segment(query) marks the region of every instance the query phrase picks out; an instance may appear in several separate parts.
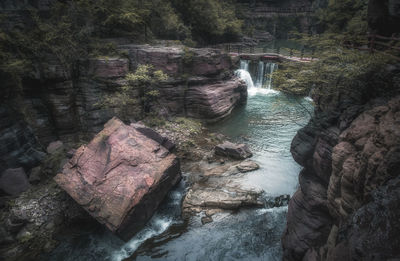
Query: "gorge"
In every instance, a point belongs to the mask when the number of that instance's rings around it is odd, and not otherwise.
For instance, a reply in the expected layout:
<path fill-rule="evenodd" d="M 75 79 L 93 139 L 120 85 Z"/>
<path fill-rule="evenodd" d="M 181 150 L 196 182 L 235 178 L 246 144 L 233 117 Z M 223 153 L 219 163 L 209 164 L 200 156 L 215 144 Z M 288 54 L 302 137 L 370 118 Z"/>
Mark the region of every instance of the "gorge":
<path fill-rule="evenodd" d="M 0 76 L 2 101 L 0 107 L 0 260 L 12 261 L 21 260 L 246 260 L 397 260 L 400 256 L 400 207 L 400 129 L 399 0 L 292 1 L 258 0 L 124 0 L 102 1 L 80 0 L 24 0 L 0 2 Z"/>

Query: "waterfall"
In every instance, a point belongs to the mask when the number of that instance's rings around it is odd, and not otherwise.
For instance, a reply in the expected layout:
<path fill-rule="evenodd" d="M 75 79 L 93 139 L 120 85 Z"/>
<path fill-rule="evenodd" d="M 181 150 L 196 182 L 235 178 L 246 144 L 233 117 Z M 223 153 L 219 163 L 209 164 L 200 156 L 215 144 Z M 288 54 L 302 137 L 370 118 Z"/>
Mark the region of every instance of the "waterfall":
<path fill-rule="evenodd" d="M 253 95 L 259 93 L 269 94 L 270 93 L 278 93 L 272 90 L 272 74 L 277 68 L 277 64 L 270 62 L 259 61 L 258 65 L 255 63 L 248 60 L 240 60 L 240 69 L 235 72 L 237 76 L 246 82 L 248 89 L 248 94 Z"/>
<path fill-rule="evenodd" d="M 235 72 L 236 76 L 237 76 L 244 81 L 245 81 L 246 84 L 248 88 L 249 89 L 255 88 L 254 87 L 253 81 L 249 72 L 244 69 L 240 69 Z"/>
<path fill-rule="evenodd" d="M 261 88 L 263 87 L 264 79 L 265 69 L 264 71 L 265 65 L 264 67 L 264 62 L 260 61 L 259 61 L 258 65 L 258 69 L 256 75 L 256 80 L 255 85 L 257 88 Z"/>
<path fill-rule="evenodd" d="M 277 68 L 277 64 L 273 63 L 268 63 L 266 64 L 267 70 L 266 76 L 265 78 L 266 88 L 270 90 L 272 87 L 272 74 Z"/>
<path fill-rule="evenodd" d="M 248 72 L 249 70 L 249 61 L 247 60 L 240 60 L 240 69 L 244 70 Z"/>

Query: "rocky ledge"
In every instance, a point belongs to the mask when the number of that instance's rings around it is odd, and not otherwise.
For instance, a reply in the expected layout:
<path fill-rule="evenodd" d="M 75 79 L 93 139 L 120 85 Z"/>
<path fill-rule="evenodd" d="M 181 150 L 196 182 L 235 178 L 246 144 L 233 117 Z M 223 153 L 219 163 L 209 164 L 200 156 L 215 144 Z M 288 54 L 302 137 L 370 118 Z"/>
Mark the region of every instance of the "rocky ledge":
<path fill-rule="evenodd" d="M 72 159 L 64 166 L 63 171 L 55 177 L 56 182 L 80 205 L 91 215 L 110 230 L 126 240 L 130 239 L 136 232 L 140 230 L 151 217 L 167 193 L 181 179 L 180 165 L 178 159 L 163 146 L 159 136 L 153 131 L 140 127 L 128 126 L 114 117 L 105 126 L 104 130 L 99 133 L 88 145 L 82 146 L 78 149 Z"/>

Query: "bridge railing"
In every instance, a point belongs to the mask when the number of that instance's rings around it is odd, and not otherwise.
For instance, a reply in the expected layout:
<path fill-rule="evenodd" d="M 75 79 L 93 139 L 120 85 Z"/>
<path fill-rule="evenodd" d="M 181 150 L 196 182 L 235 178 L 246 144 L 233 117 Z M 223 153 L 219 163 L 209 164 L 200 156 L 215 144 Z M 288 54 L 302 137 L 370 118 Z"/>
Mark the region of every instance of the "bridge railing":
<path fill-rule="evenodd" d="M 246 46 L 226 44 L 221 45 L 211 46 L 213 48 L 220 49 L 227 53 L 233 53 L 238 55 L 245 54 L 268 54 L 284 56 L 289 57 L 297 57 L 301 59 L 305 58 L 312 59 L 314 58 L 314 51 L 306 48 L 297 49 L 293 48 L 273 47 L 275 48 L 267 47 Z"/>
<path fill-rule="evenodd" d="M 349 48 L 356 49 L 363 51 L 367 51 L 371 53 L 380 53 L 391 57 L 396 60 L 400 61 L 400 38 L 397 38 L 393 35 L 390 37 L 373 34 L 367 36 L 368 40 L 367 42 L 367 46 L 359 46 L 354 44 L 350 42 L 347 42 L 343 45 Z"/>
<path fill-rule="evenodd" d="M 256 9 L 260 14 L 261 12 L 266 13 L 308 13 L 313 12 L 313 9 L 309 7 L 293 7 L 287 8 L 269 7 L 259 7 Z"/>

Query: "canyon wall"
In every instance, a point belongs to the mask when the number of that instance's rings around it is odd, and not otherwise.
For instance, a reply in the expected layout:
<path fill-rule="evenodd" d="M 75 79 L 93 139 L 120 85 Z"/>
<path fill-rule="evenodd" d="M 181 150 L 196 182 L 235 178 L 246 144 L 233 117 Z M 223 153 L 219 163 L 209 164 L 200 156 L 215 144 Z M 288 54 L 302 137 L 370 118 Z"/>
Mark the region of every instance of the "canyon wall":
<path fill-rule="evenodd" d="M 304 167 L 299 176 L 300 187 L 290 201 L 287 219 L 287 227 L 282 239 L 285 260 L 387 260 L 400 257 L 398 246 L 400 229 L 398 222 L 400 215 L 399 209 L 400 195 L 399 171 L 400 163 L 400 66 L 389 65 L 377 74 L 384 75 L 385 81 L 373 82 L 365 82 L 365 88 L 359 92 L 354 89 L 333 97 L 313 97 L 316 103 L 316 113 L 307 126 L 300 130 L 292 141 L 291 150 L 294 160 Z"/>
<path fill-rule="evenodd" d="M 247 97 L 247 89 L 245 84 L 233 75 L 235 63 L 229 56 L 213 49 L 191 49 L 180 47 L 157 47 L 133 45 L 125 45 L 118 47 L 127 54 L 125 58 L 115 57 L 95 58 L 79 61 L 76 73 L 71 75 L 54 59 L 49 58 L 37 66 L 37 71 L 24 78 L 22 85 L 22 94 L 19 99 L 7 101 L 2 106 L 0 135 L 2 155 L 1 160 L 2 169 L 24 166 L 28 169 L 36 164 L 43 150 L 51 141 L 60 140 L 68 142 L 78 142 L 83 139 L 88 139 L 101 130 L 105 122 L 119 113 L 120 107 L 106 108 L 100 105 L 102 98 L 106 95 L 118 92 L 121 87 L 126 84 L 125 77 L 127 73 L 134 72 L 139 64 L 152 64 L 155 69 L 164 71 L 169 77 L 168 81 L 158 84 L 160 95 L 157 111 L 162 116 L 178 115 L 207 120 L 217 120 L 228 115 L 234 107 L 245 102 Z M 132 106 L 131 111 L 139 115 L 141 108 L 139 104 Z"/>

